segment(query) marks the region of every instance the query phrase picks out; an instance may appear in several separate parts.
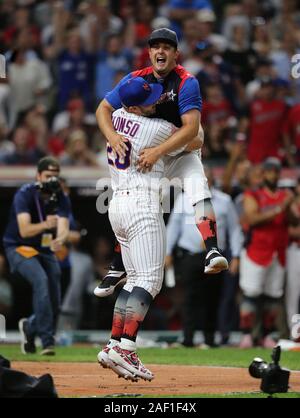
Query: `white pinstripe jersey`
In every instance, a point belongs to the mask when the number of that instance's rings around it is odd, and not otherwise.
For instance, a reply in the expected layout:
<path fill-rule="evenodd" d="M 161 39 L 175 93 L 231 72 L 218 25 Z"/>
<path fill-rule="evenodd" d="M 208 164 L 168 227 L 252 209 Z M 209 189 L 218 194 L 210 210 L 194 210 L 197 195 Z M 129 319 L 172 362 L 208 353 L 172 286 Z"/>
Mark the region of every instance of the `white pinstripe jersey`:
<path fill-rule="evenodd" d="M 139 154 L 143 149 L 156 146 L 160 144 L 170 137 L 177 128 L 172 124 L 162 119 L 153 119 L 127 112 L 122 108 L 115 111 L 112 116 L 113 125 L 117 133 L 127 138 L 128 142 L 126 142 L 129 149 L 126 153 L 125 158 L 115 157 L 109 144 L 107 144 L 107 150 L 109 167 L 112 181 L 112 187 L 114 191 L 119 190 L 123 190 L 135 188 L 149 188 L 150 182 L 152 187 L 161 179 L 164 173 L 164 164 L 162 159 L 159 159 L 150 172 L 144 173 L 138 172 L 136 164 L 139 158 Z M 182 151 L 182 149 L 169 154 L 173 156 Z"/>

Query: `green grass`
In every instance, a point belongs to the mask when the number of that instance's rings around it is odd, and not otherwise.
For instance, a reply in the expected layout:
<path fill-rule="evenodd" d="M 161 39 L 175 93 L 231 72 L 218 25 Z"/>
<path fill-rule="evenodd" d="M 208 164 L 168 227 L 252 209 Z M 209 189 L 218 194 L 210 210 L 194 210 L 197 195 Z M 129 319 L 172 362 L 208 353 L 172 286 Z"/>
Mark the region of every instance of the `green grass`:
<path fill-rule="evenodd" d="M 271 361 L 271 350 L 257 348 L 245 350 L 241 350 L 236 348 L 222 348 L 205 350 L 186 348 L 170 348 L 166 349 L 154 348 L 149 348 L 145 349 L 140 349 L 139 353 L 146 364 L 162 364 L 191 365 L 214 366 L 241 367 L 248 367 L 254 357 L 261 357 L 267 362 Z M 57 347 L 55 357 L 42 357 L 39 355 L 27 355 L 25 356 L 21 353 L 18 345 L 8 345 L 2 344 L 0 347 L 0 354 L 12 361 L 35 361 L 64 362 L 95 362 L 97 354 L 100 348 L 89 346 Z M 293 370 L 300 370 L 300 352 L 282 352 L 281 361 L 282 366 L 286 367 Z"/>
<path fill-rule="evenodd" d="M 269 363 L 271 351 L 259 348 L 245 350 L 241 350 L 236 348 L 224 348 L 205 350 L 186 348 L 171 348 L 165 349 L 151 348 L 140 349 L 139 353 L 146 364 L 164 364 L 214 366 L 241 367 L 248 367 L 254 357 L 261 357 Z M 20 351 L 19 345 L 10 345 L 0 344 L 0 354 L 12 361 L 37 361 L 60 362 L 95 362 L 100 347 L 94 347 L 89 345 L 85 346 L 57 347 L 55 357 L 42 357 L 38 354 L 24 356 Z M 217 394 L 201 394 L 168 396 L 168 398 L 266 398 L 269 396 L 260 392 L 254 393 L 239 393 Z M 300 370 L 300 352 L 282 352 L 281 361 L 282 366 L 294 370 Z M 275 398 L 300 398 L 300 393 L 291 393 L 284 394 L 276 394 Z M 160 398 L 155 395 L 150 398 Z M 141 396 L 144 398 L 150 397 L 148 396 Z"/>

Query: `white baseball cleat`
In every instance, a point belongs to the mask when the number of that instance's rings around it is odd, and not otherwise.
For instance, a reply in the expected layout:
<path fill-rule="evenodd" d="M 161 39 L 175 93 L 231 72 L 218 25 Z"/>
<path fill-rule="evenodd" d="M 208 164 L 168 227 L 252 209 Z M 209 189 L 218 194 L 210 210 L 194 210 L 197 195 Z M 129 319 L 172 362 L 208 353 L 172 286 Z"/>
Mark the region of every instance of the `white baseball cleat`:
<path fill-rule="evenodd" d="M 117 345 L 110 349 L 108 355 L 110 360 L 111 360 L 118 365 L 129 371 L 133 374 L 145 380 L 149 381 L 153 380 L 154 376 L 152 372 L 143 365 L 135 351 L 131 351 L 122 349 Z"/>
<path fill-rule="evenodd" d="M 213 249 L 207 253 L 205 260 L 205 266 L 204 273 L 209 274 L 217 274 L 224 270 L 227 270 L 229 266 L 228 267 L 228 262 L 226 258 L 220 254 L 220 253 L 217 249 Z"/>
<path fill-rule="evenodd" d="M 117 286 L 122 283 L 125 283 L 127 279 L 126 278 L 126 271 L 109 270 L 107 274 L 103 279 L 99 285 L 94 289 L 94 292 L 95 296 L 102 297 L 106 297 L 110 295 L 114 292 L 116 286 Z"/>
<path fill-rule="evenodd" d="M 109 346 L 105 346 L 104 349 L 99 352 L 97 356 L 98 362 L 103 368 L 109 368 L 115 372 L 120 378 L 124 378 L 125 380 L 129 380 L 133 382 L 137 382 L 138 381 L 138 377 L 126 369 L 119 365 L 115 363 L 110 359 L 108 354 L 111 349 Z"/>

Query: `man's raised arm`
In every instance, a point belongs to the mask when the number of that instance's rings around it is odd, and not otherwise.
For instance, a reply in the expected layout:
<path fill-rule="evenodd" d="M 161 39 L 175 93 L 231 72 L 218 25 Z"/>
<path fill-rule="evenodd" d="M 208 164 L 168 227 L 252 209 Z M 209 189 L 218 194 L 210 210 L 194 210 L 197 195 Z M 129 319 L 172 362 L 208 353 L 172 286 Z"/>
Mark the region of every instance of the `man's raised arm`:
<path fill-rule="evenodd" d="M 112 114 L 114 109 L 106 99 L 103 99 L 100 103 L 96 111 L 96 117 L 98 125 L 103 134 L 108 141 L 112 149 L 115 154 L 121 157 L 125 157 L 125 153 L 128 148 L 127 147 L 125 142 L 125 138 L 117 134 L 112 123 Z"/>

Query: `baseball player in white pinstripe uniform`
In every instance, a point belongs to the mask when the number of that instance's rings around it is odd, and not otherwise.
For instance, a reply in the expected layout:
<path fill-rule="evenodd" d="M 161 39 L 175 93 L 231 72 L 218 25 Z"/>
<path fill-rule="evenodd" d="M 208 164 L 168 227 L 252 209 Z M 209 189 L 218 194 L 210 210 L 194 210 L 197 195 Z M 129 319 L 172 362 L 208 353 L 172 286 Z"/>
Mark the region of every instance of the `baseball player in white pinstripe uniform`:
<path fill-rule="evenodd" d="M 155 112 L 155 105 L 161 94 L 162 88 L 159 84 L 149 85 L 141 76 L 126 82 L 120 89 L 119 93 L 122 100 L 123 107 L 113 113 L 113 123 L 117 132 L 126 136 L 128 149 L 124 159 L 114 155 L 110 146 L 108 146 L 108 161 L 112 180 L 113 196 L 109 206 L 109 218 L 115 234 L 121 246 L 123 260 L 127 275 L 127 281 L 120 293 L 115 305 L 111 338 L 108 344 L 98 355 L 98 360 L 102 366 L 112 368 L 118 375 L 127 379 L 135 380 L 140 377 L 146 380 L 153 380 L 153 375 L 140 361 L 136 353 L 136 338 L 139 327 L 142 323 L 152 301 L 160 291 L 162 284 L 166 246 L 165 227 L 161 209 L 159 192 L 160 180 L 164 174 L 164 163 L 162 159 L 157 161 L 150 172 L 144 173 L 138 170 L 137 163 L 142 149 L 158 145 L 172 135 L 176 127 L 170 123 L 161 119 L 151 119 L 144 116 L 149 116 Z"/>

